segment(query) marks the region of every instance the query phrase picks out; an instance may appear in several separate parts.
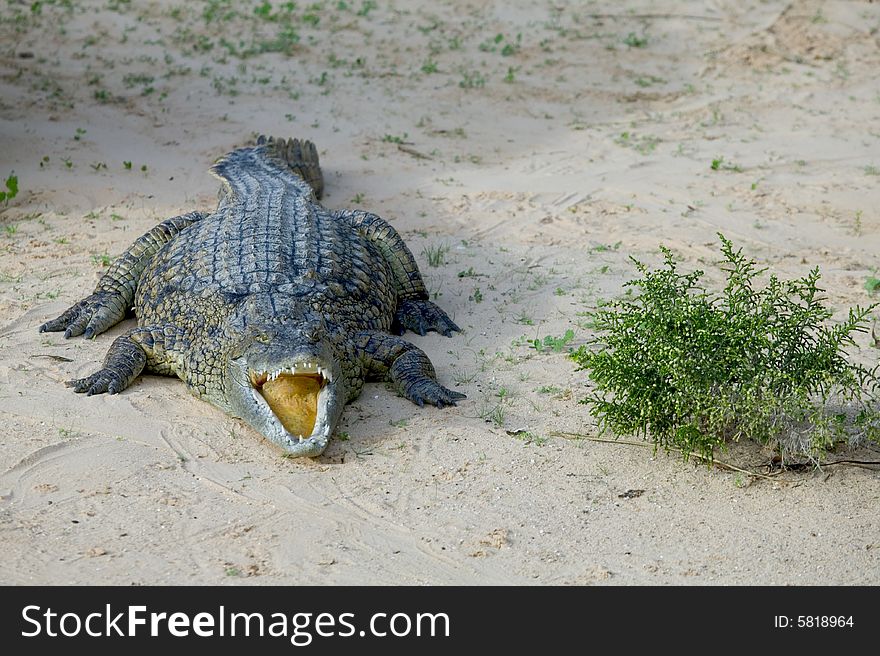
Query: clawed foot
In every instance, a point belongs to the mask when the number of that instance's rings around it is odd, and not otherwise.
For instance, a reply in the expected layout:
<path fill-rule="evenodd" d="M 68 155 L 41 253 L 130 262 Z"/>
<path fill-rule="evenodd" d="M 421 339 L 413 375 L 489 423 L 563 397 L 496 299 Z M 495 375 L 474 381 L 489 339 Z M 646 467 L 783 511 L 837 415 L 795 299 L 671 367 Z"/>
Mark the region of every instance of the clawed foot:
<path fill-rule="evenodd" d="M 85 393 L 90 396 L 103 393 L 116 394 L 127 388 L 144 369 L 146 362 L 146 354 L 142 347 L 133 340 L 133 336 L 146 329 L 137 329 L 131 333 L 118 337 L 112 344 L 104 361 L 104 366 L 97 372 L 88 377 L 67 382 L 67 386 L 71 387 L 78 393 Z"/>
<path fill-rule="evenodd" d="M 448 389 L 432 378 L 425 375 L 410 375 L 397 382 L 398 386 L 404 397 L 422 407 L 426 403 L 440 408 L 457 405 L 458 401 L 466 398 L 465 394 Z"/>
<path fill-rule="evenodd" d="M 403 334 L 406 330 L 410 330 L 420 335 L 424 335 L 430 331 L 435 331 L 449 337 L 454 332 L 462 331 L 448 316 L 442 309 L 432 302 L 427 300 L 404 300 L 399 304 L 395 317 L 395 325 L 398 330 L 398 334 Z"/>
<path fill-rule="evenodd" d="M 76 393 L 85 393 L 89 396 L 102 393 L 117 394 L 128 386 L 122 375 L 108 368 L 104 368 L 93 374 L 85 378 L 77 379 L 66 382 L 66 385 L 73 388 Z"/>
<path fill-rule="evenodd" d="M 426 378 L 421 381 L 409 387 L 404 393 L 407 398 L 421 407 L 426 403 L 433 405 L 439 408 L 457 405 L 457 402 L 466 398 L 466 395 L 449 389 L 441 385 L 436 381 Z"/>
<path fill-rule="evenodd" d="M 404 397 L 421 406 L 427 403 L 438 407 L 453 406 L 460 400 L 467 398 L 464 394 L 448 389 L 437 382 L 433 366 L 425 354 L 420 350 L 409 345 L 411 350 L 399 355 L 389 369 L 390 378 Z"/>
<path fill-rule="evenodd" d="M 65 339 L 83 334 L 88 340 L 105 331 L 126 317 L 125 301 L 121 294 L 110 292 L 96 292 L 68 309 L 60 316 L 41 325 L 39 332 L 58 332 L 63 330 Z"/>

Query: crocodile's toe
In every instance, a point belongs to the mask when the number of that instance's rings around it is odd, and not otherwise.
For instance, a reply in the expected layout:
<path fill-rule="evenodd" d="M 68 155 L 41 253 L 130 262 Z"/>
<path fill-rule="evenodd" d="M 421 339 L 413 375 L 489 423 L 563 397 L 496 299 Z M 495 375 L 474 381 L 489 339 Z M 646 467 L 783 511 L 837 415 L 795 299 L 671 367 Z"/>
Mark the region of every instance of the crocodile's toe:
<path fill-rule="evenodd" d="M 119 393 L 125 387 L 124 383 L 119 374 L 109 369 L 103 369 L 85 378 L 75 379 L 67 382 L 66 385 L 73 388 L 76 393 L 84 393 L 88 396 L 104 393 L 115 394 Z"/>

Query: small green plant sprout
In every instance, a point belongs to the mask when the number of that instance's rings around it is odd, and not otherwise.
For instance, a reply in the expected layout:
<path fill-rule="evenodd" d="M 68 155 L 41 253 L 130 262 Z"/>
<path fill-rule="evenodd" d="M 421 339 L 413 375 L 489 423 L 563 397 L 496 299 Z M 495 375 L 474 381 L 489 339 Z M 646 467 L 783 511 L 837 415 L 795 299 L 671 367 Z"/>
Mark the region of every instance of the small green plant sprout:
<path fill-rule="evenodd" d="M 491 423 L 497 427 L 502 427 L 504 423 L 506 411 L 505 403 L 505 399 L 502 399 L 496 403 L 486 402 L 479 412 L 479 416 L 487 423 Z"/>
<path fill-rule="evenodd" d="M 518 323 L 523 325 L 534 326 L 534 319 L 526 312 L 528 311 L 522 310 L 515 320 L 517 324 Z"/>
<path fill-rule="evenodd" d="M 603 244 L 601 243 L 594 246 L 589 249 L 589 252 L 592 253 L 609 252 L 618 250 L 622 243 L 623 242 L 619 241 L 612 244 Z"/>
<path fill-rule="evenodd" d="M 528 341 L 530 347 L 540 352 L 546 350 L 550 350 L 555 353 L 561 353 L 576 335 L 572 329 L 567 329 L 565 334 L 559 337 L 555 337 L 550 335 L 546 336 L 542 339 L 537 338 Z M 567 350 L 572 351 L 571 346 Z"/>
<path fill-rule="evenodd" d="M 123 166 L 125 170 L 131 170 L 132 168 L 132 162 L 130 161 L 123 161 Z"/>
<path fill-rule="evenodd" d="M 880 288 L 880 278 L 873 276 L 869 276 L 866 280 L 864 287 L 868 292 L 872 294 L 877 292 Z"/>
<path fill-rule="evenodd" d="M 505 43 L 505 36 L 499 33 L 492 38 L 486 40 L 479 45 L 479 49 L 484 52 L 500 52 L 501 55 L 506 57 L 514 55 L 519 52 L 522 40 L 522 34 L 519 32 L 513 40 L 508 38 Z"/>
<path fill-rule="evenodd" d="M 511 42 L 510 40 L 503 46 L 500 52 L 501 56 L 511 56 L 517 54 L 520 50 L 522 38 L 522 34 L 518 33 L 516 36 L 515 41 Z"/>
<path fill-rule="evenodd" d="M 658 144 L 661 143 L 661 139 L 657 137 L 646 135 L 638 135 L 629 131 L 624 131 L 614 138 L 614 142 L 622 146 L 632 148 L 643 155 L 648 155 L 654 152 Z"/>
<path fill-rule="evenodd" d="M 631 48 L 642 48 L 646 47 L 648 43 L 648 39 L 646 35 L 639 36 L 633 32 L 629 32 L 625 38 L 623 39 L 623 43 Z"/>
<path fill-rule="evenodd" d="M 97 265 L 108 267 L 112 263 L 113 259 L 109 254 L 92 254 L 92 262 Z"/>
<path fill-rule="evenodd" d="M 357 16 L 366 17 L 368 16 L 370 12 L 378 7 L 378 3 L 374 0 L 363 0 L 360 8 L 356 13 Z"/>
<path fill-rule="evenodd" d="M 264 2 L 253 10 L 254 14 L 264 19 L 269 20 L 271 17 L 272 10 L 272 6 L 270 2 L 264 0 Z"/>
<path fill-rule="evenodd" d="M 422 249 L 422 253 L 425 257 L 430 267 L 436 268 L 445 264 L 446 262 L 445 256 L 449 251 L 449 246 L 445 244 L 441 244 L 436 246 L 428 246 Z"/>
<path fill-rule="evenodd" d="M 479 49 L 484 52 L 495 52 L 498 46 L 504 39 L 504 35 L 499 33 L 500 34 L 496 34 L 494 38 L 486 40 L 479 45 Z"/>
<path fill-rule="evenodd" d="M 464 70 L 462 73 L 462 78 L 459 82 L 459 87 L 464 89 L 483 88 L 486 84 L 487 80 L 484 75 L 477 71 L 468 71 Z"/>
<path fill-rule="evenodd" d="M 505 386 L 501 386 L 494 394 L 502 401 L 511 397 L 512 395 L 511 391 Z"/>
<path fill-rule="evenodd" d="M 616 435 L 639 434 L 659 445 L 711 461 L 717 448 L 723 450 L 729 441 L 745 438 L 773 447 L 783 456 L 805 456 L 818 462 L 827 450 L 844 439 L 853 445 L 880 438 L 880 414 L 877 409 L 878 367 L 871 369 L 849 361 L 846 349 L 855 345 L 854 335 L 867 332 L 867 322 L 876 305 L 851 308 L 844 320 L 830 324 L 832 312 L 824 306 L 818 267 L 802 278 L 784 281 L 760 268 L 719 233 L 726 284 L 720 294 L 702 286 L 703 271 L 680 273 L 671 251 L 663 247 L 664 265 L 654 271 L 631 257 L 641 277 L 626 283 L 630 295 L 603 304 L 594 314 L 598 336 L 593 343 L 579 348 L 571 356 L 588 375 L 596 390 L 580 402 L 587 404 L 602 428 Z"/>
<path fill-rule="evenodd" d="M 710 168 L 714 171 L 718 171 L 722 170 L 727 171 L 742 172 L 743 170 L 741 166 L 736 164 L 725 162 L 723 155 L 711 160 Z"/>
<path fill-rule="evenodd" d="M 852 230 L 853 234 L 857 236 L 861 236 L 863 230 L 862 219 L 863 211 L 858 209 L 855 213 Z"/>
<path fill-rule="evenodd" d="M 522 441 L 527 445 L 543 446 L 548 440 L 548 438 L 538 435 L 525 429 L 520 429 L 518 430 L 506 431 L 508 435 Z"/>
<path fill-rule="evenodd" d="M 408 135 L 405 131 L 402 136 L 397 135 L 385 134 L 382 141 L 387 143 L 404 144 L 410 143 L 406 141 Z"/>
<path fill-rule="evenodd" d="M 0 191 L 0 201 L 7 205 L 9 201 L 17 196 L 19 189 L 18 178 L 14 172 L 11 172 L 5 180 L 5 190 Z"/>
<path fill-rule="evenodd" d="M 638 76 L 634 81 L 638 86 L 643 87 L 648 87 L 654 84 L 666 83 L 666 79 L 651 75 Z"/>

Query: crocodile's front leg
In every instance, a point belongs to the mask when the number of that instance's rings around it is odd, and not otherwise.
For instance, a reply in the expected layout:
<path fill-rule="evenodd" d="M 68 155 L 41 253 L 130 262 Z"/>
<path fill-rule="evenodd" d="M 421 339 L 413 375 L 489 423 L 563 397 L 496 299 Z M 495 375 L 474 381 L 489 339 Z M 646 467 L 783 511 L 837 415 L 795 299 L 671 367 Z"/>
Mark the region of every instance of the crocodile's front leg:
<path fill-rule="evenodd" d="M 133 302 L 139 279 L 150 260 L 163 245 L 174 239 L 182 230 L 205 217 L 203 213 L 194 212 L 165 220 L 142 236 L 114 262 L 100 280 L 93 293 L 67 310 L 60 316 L 41 325 L 39 332 L 53 332 L 64 331 L 65 339 L 83 334 L 89 339 L 105 331 L 123 319 Z"/>
<path fill-rule="evenodd" d="M 399 337 L 376 331 L 362 331 L 357 337 L 360 353 L 368 377 L 381 380 L 390 380 L 404 397 L 421 406 L 427 403 L 440 407 L 456 405 L 457 401 L 466 398 L 464 394 L 448 389 L 437 382 L 434 368 L 426 354 L 414 345 Z"/>
<path fill-rule="evenodd" d="M 342 210 L 336 212 L 336 216 L 346 221 L 377 247 L 392 270 L 398 302 L 392 330 L 402 335 L 407 329 L 424 336 L 428 331 L 435 331 L 449 337 L 460 329 L 441 308 L 429 300 L 429 296 L 417 264 L 411 252 L 395 229 L 386 221 L 377 215 L 359 210 Z"/>
<path fill-rule="evenodd" d="M 65 383 L 79 393 L 85 393 L 89 396 L 106 392 L 112 394 L 116 394 L 127 388 L 146 367 L 151 371 L 164 374 L 173 374 L 177 372 L 181 359 L 181 353 L 184 342 L 177 328 L 173 326 L 153 326 L 137 328 L 114 340 L 104 360 L 102 369 L 86 378 L 72 380 Z"/>

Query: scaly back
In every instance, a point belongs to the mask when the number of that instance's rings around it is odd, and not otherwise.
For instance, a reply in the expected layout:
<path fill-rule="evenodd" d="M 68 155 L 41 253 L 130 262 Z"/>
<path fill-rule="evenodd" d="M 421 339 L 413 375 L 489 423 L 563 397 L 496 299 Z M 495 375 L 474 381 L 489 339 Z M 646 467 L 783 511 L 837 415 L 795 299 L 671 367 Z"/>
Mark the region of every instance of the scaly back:
<path fill-rule="evenodd" d="M 137 301 L 144 321 L 154 310 L 158 316 L 160 302 L 165 313 L 178 304 L 192 305 L 196 298 L 221 297 L 231 305 L 250 295 L 263 295 L 269 308 L 282 303 L 279 296 L 310 297 L 309 306 L 322 305 L 335 296 L 345 296 L 348 314 L 340 319 L 360 321 L 378 305 L 383 318 L 394 310 L 394 287 L 388 283 L 388 266 L 375 246 L 315 200 L 323 186 L 316 148 L 307 141 L 260 138 L 256 146 L 234 150 L 216 162 L 211 172 L 224 183 L 218 209 L 188 229 L 187 234 L 159 251 L 151 265 L 152 278 L 139 288 Z M 377 296 L 377 288 L 388 292 Z"/>

